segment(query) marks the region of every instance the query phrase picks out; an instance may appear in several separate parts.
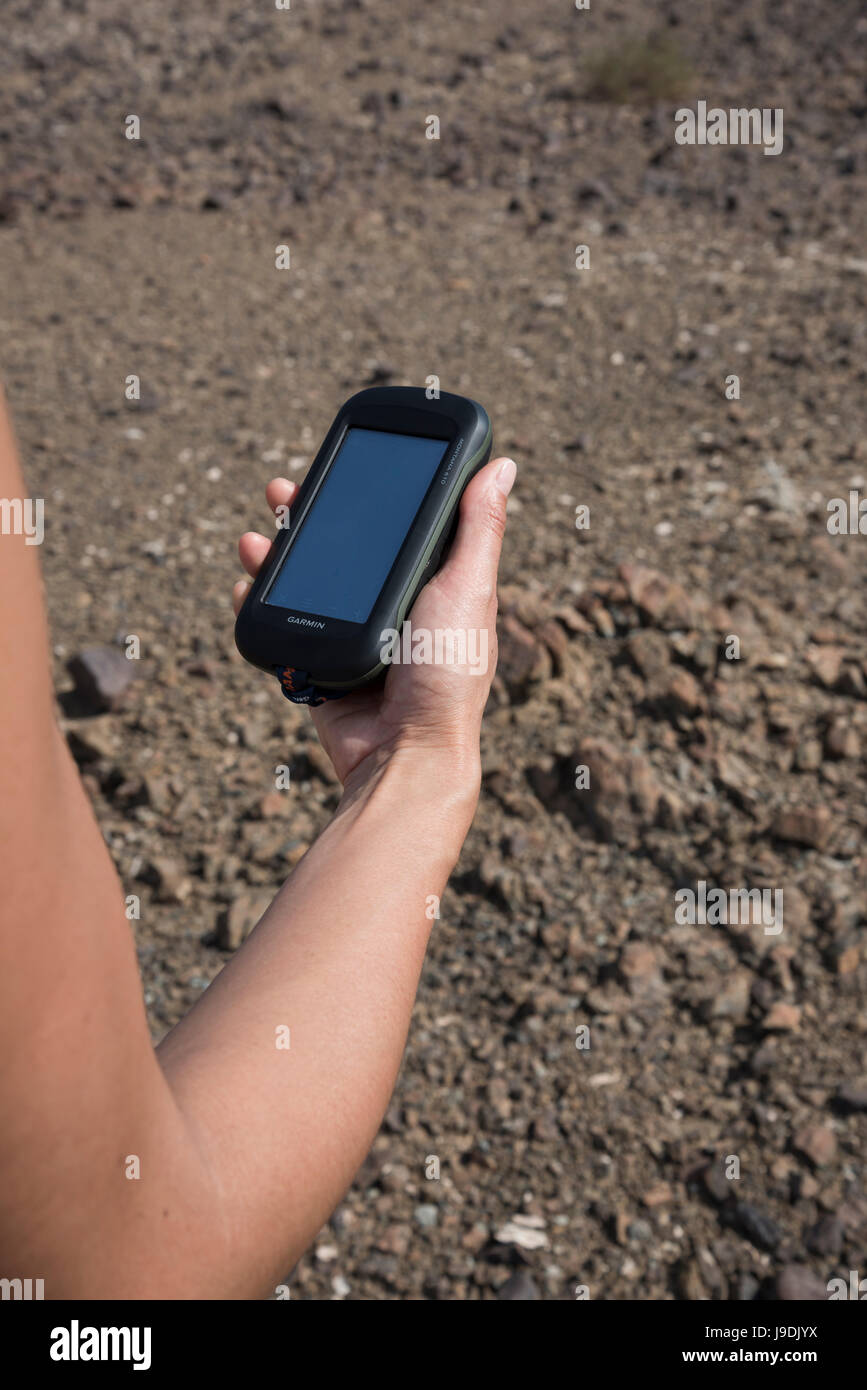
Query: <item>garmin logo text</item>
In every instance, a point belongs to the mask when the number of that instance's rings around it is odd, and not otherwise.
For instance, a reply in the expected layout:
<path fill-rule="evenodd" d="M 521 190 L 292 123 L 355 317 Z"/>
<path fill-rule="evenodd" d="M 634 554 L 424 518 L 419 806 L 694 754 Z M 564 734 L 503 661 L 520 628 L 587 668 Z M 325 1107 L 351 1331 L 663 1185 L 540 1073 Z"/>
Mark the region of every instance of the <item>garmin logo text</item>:
<path fill-rule="evenodd" d="M 441 486 L 445 486 L 463 449 L 465 441 L 463 435 L 458 441 L 453 456 L 446 469 L 441 480 Z"/>
<path fill-rule="evenodd" d="M 309 627 L 320 629 L 324 629 L 326 625 L 324 621 L 300 617 L 292 616 L 288 616 L 286 621 Z"/>
<path fill-rule="evenodd" d="M 88 1326 L 80 1327 L 78 1319 L 73 1319 L 69 1327 L 58 1326 L 52 1329 L 51 1335 L 50 1358 L 56 1361 L 133 1361 L 133 1370 L 149 1370 L 151 1365 L 151 1327 L 100 1327 Z"/>

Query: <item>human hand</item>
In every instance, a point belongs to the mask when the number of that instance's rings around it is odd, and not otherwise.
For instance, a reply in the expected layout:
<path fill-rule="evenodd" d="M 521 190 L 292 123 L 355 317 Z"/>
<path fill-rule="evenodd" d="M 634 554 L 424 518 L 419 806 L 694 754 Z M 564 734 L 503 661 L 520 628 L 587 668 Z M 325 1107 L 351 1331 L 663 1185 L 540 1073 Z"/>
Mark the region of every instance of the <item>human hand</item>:
<path fill-rule="evenodd" d="M 512 459 L 494 459 L 473 478 L 462 497 L 457 531 L 446 563 L 424 587 L 408 615 L 413 635 L 429 632 L 432 654 L 446 659 L 390 665 L 384 684 L 355 692 L 311 710 L 316 729 L 342 783 L 360 780 L 386 757 L 419 753 L 454 777 L 477 781 L 480 725 L 496 666 L 497 570 L 506 521 L 506 500 L 517 472 Z M 238 554 L 247 573 L 254 578 L 269 552 L 272 543 L 264 536 L 250 531 L 241 537 Z M 273 511 L 291 506 L 299 488 L 284 477 L 269 482 L 265 495 Z M 232 595 L 236 614 L 250 590 L 250 584 L 239 580 Z M 447 638 L 437 653 L 436 632 L 457 636 L 451 647 Z"/>

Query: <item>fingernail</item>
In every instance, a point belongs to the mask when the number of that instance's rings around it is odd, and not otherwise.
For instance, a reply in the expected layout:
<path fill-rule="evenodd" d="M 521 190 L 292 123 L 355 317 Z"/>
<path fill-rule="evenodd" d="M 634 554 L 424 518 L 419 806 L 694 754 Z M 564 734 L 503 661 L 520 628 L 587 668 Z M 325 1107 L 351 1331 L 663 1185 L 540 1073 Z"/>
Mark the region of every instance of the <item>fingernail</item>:
<path fill-rule="evenodd" d="M 508 496 L 513 486 L 516 476 L 517 469 L 516 464 L 511 458 L 507 458 L 502 461 L 495 477 L 495 484 L 504 496 Z"/>

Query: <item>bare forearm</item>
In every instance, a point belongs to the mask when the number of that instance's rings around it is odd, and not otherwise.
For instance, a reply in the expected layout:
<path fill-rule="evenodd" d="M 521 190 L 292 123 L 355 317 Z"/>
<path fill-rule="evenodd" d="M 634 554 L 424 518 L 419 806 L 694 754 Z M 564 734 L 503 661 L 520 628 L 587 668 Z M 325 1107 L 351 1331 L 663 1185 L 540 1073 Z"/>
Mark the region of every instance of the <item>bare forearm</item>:
<path fill-rule="evenodd" d="M 177 1100 L 213 1171 L 232 1225 L 233 1265 L 241 1285 L 267 1288 L 303 1250 L 339 1200 L 372 1141 L 395 1082 L 433 914 L 431 899 L 441 894 L 468 827 L 477 794 L 476 769 L 456 770 L 452 759 L 414 754 L 389 760 L 360 788 L 346 796 L 335 818 L 281 890 L 252 936 L 195 1008 L 163 1043 L 159 1053 Z"/>
<path fill-rule="evenodd" d="M 37 563 L 19 537 L 6 538 L 0 550 L 0 646 L 0 753 L 20 785 L 0 816 L 0 1029 L 6 1054 L 0 1090 L 0 1241 L 12 1265 L 44 1275 L 49 1297 L 256 1297 L 287 1272 L 341 1197 L 376 1132 L 397 1074 L 433 912 L 470 823 L 478 792 L 478 733 L 489 682 L 415 668 L 390 671 L 384 694 L 317 710 L 317 728 L 347 790 L 335 819 L 278 895 L 250 940 L 154 1056 L 121 888 L 66 744 L 56 729 Z M 416 601 L 421 625 L 485 629 L 494 650 L 495 580 L 507 489 L 493 464 L 467 488 L 461 523 L 448 563 Z M 0 398 L 0 491 L 16 497 L 24 490 Z"/>

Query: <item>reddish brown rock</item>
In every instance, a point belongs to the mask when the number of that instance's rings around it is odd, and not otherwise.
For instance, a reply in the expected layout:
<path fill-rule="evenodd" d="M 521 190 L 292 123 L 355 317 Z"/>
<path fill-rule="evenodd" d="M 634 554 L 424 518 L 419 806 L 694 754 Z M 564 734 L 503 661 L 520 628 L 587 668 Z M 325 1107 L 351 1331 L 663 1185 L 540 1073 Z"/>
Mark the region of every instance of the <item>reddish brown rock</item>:
<path fill-rule="evenodd" d="M 777 813 L 772 826 L 772 834 L 780 840 L 819 850 L 823 850 L 829 839 L 832 828 L 832 818 L 828 807 L 791 806 L 783 809 Z"/>
<path fill-rule="evenodd" d="M 805 1157 L 816 1167 L 823 1167 L 833 1162 L 837 1152 L 837 1140 L 834 1131 L 826 1125 L 811 1125 L 800 1130 L 793 1139 L 793 1147 L 797 1153 Z"/>
<path fill-rule="evenodd" d="M 498 622 L 498 660 L 497 673 L 512 698 L 521 697 L 530 681 L 542 679 L 551 674 L 551 658 L 549 653 L 532 632 L 510 613 L 506 613 Z"/>
<path fill-rule="evenodd" d="M 671 663 L 671 651 L 668 639 L 661 633 L 653 629 L 641 629 L 629 635 L 626 644 L 626 651 L 633 664 L 645 679 L 652 682 L 661 681 L 668 673 Z"/>
<path fill-rule="evenodd" d="M 630 993 L 635 997 L 659 997 L 664 991 L 665 987 L 660 968 L 660 962 L 656 949 L 644 941 L 631 941 L 624 946 L 621 952 L 619 966 L 621 975 Z"/>
<path fill-rule="evenodd" d="M 695 677 L 685 669 L 678 669 L 672 675 L 666 686 L 666 698 L 676 712 L 691 716 L 702 711 L 706 706 L 706 698 Z"/>
<path fill-rule="evenodd" d="M 842 661 L 846 654 L 845 649 L 841 647 L 825 645 L 811 647 L 807 654 L 807 660 L 820 684 L 828 688 L 833 687 L 839 678 Z"/>
<path fill-rule="evenodd" d="M 858 757 L 860 750 L 860 740 L 857 730 L 844 718 L 837 718 L 829 725 L 824 738 L 824 749 L 826 756 L 836 759 L 845 759 Z"/>
<path fill-rule="evenodd" d="M 766 1031 L 796 1031 L 800 1025 L 801 1013 L 800 1006 L 780 1001 L 773 1005 L 765 1016 L 763 1025 Z"/>
<path fill-rule="evenodd" d="M 628 563 L 621 566 L 620 574 L 626 585 L 629 599 L 649 622 L 664 629 L 687 628 L 694 625 L 695 606 L 683 586 L 667 577 L 659 571 L 645 565 Z"/>

